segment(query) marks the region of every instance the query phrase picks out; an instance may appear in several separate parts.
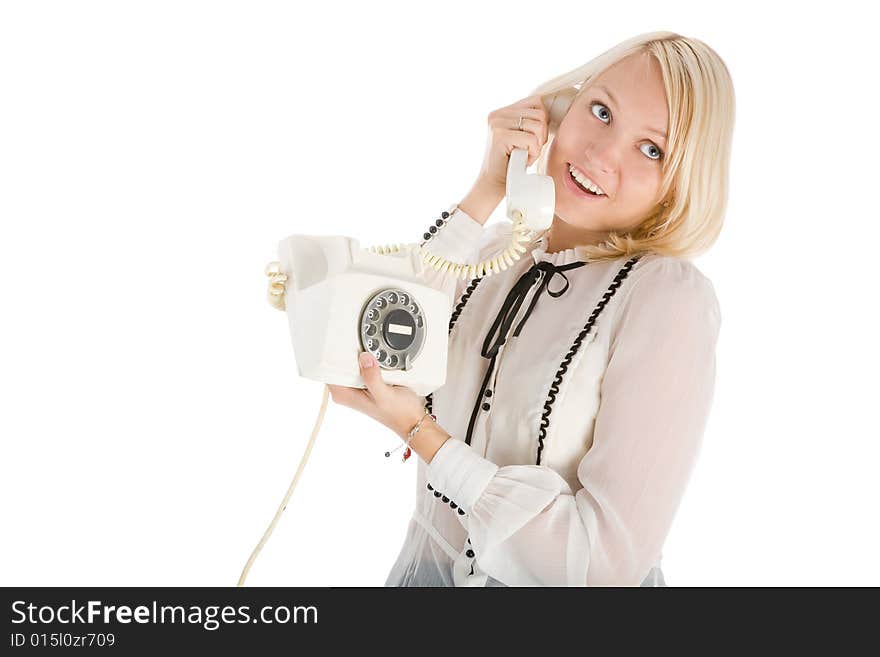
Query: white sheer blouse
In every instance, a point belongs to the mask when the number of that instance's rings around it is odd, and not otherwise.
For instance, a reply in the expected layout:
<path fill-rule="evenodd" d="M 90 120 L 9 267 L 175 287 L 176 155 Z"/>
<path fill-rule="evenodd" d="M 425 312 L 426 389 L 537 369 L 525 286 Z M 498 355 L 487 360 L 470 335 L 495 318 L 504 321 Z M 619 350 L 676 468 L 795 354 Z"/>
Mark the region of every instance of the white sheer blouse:
<path fill-rule="evenodd" d="M 665 586 L 660 564 L 663 546 L 697 458 L 713 397 L 716 344 L 722 318 L 712 283 L 688 260 L 648 253 L 640 258 L 588 263 L 579 248 L 547 254 L 543 237 L 505 271 L 465 282 L 427 267 L 423 273 L 429 284 L 448 293 L 454 306 L 449 337 L 447 382 L 425 400 L 438 422 L 451 436 L 428 464 L 419 458 L 414 512 L 402 547 L 385 586 Z M 482 226 L 459 208 L 428 242 L 433 251 L 457 262 L 477 262 L 499 253 L 508 242 L 513 226 L 507 220 Z"/>

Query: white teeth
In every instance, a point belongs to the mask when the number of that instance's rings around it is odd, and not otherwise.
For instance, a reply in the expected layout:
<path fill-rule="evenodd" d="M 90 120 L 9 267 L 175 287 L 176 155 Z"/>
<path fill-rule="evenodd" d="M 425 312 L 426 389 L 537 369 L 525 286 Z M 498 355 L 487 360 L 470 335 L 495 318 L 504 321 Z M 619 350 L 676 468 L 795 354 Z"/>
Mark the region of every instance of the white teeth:
<path fill-rule="evenodd" d="M 572 165 L 570 165 L 569 169 L 573 177 L 586 188 L 598 195 L 604 195 L 604 192 L 592 181 Z"/>

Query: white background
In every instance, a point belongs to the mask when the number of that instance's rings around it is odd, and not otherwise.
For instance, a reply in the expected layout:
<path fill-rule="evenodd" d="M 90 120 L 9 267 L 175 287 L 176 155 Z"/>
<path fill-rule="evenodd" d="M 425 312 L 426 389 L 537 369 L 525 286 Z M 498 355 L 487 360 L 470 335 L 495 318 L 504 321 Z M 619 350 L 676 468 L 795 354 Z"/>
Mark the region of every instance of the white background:
<path fill-rule="evenodd" d="M 151 2 L 4 2 L 0 10 L 0 283 L 2 287 L 0 515 L 0 585 L 233 585 L 289 486 L 319 410 L 323 386 L 297 376 L 285 316 L 266 304 L 264 266 L 276 257 L 277 242 L 293 232 L 351 235 L 366 245 L 416 241 L 441 209 L 462 199 L 480 169 L 490 111 L 528 95 L 534 87 L 638 33 L 667 29 L 703 40 L 723 57 L 734 79 L 737 101 L 729 209 L 721 239 L 695 263 L 714 283 L 722 308 L 715 401 L 698 464 L 663 552 L 668 585 L 879 585 L 877 367 L 878 134 L 876 29 L 859 3 L 757 3 L 724 10 L 703 2 L 515 2 L 369 3 Z M 382 456 L 400 440 L 371 419 L 330 401 L 315 449 L 285 514 L 248 576 L 250 586 L 379 586 L 397 556 L 413 505 L 415 465 Z"/>

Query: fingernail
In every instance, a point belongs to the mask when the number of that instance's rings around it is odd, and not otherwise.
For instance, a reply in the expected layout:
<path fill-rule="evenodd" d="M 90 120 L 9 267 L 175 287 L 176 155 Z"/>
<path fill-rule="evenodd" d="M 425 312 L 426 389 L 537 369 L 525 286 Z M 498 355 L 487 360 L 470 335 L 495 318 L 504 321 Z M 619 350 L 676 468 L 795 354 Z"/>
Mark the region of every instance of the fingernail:
<path fill-rule="evenodd" d="M 371 356 L 368 352 L 362 352 L 359 357 L 360 364 L 363 368 L 367 368 L 372 367 L 373 363 Z"/>

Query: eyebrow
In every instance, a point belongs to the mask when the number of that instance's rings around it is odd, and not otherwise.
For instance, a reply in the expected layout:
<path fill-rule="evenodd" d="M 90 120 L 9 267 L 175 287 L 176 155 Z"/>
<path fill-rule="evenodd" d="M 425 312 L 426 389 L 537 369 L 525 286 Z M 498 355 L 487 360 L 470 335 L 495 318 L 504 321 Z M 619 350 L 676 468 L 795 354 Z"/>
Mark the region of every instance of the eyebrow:
<path fill-rule="evenodd" d="M 596 88 L 604 92 L 611 100 L 614 105 L 619 107 L 617 101 L 611 93 L 607 88 L 601 85 L 596 85 Z M 648 127 L 646 130 L 660 136 L 665 140 L 667 139 L 667 133 L 653 128 Z"/>

